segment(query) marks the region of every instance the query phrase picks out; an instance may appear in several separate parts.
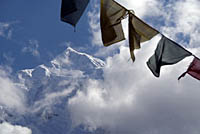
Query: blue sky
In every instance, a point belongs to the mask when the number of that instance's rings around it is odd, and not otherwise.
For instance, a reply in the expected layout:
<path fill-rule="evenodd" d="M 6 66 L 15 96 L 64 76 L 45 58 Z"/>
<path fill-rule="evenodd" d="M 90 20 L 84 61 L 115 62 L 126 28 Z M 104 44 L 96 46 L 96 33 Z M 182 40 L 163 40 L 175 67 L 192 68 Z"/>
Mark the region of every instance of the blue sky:
<path fill-rule="evenodd" d="M 153 54 L 160 37 L 159 35 L 147 42 L 142 44 L 142 48 L 136 51 L 136 60 L 133 64 L 130 59 L 128 44 L 128 40 L 126 40 L 108 47 L 103 47 L 101 36 L 99 21 L 99 0 L 92 0 L 78 24 L 75 33 L 72 26 L 60 21 L 60 11 L 61 1 L 49 0 L 45 0 L 41 1 L 37 0 L 33 1 L 21 0 L 16 1 L 6 0 L 2 0 L 0 6 L 1 15 L 0 20 L 0 42 L 1 46 L 0 51 L 0 84 L 4 83 L 3 89 L 8 89 L 12 99 L 13 93 L 18 92 L 23 95 L 15 86 L 8 76 L 10 76 L 3 68 L 11 65 L 11 69 L 15 71 L 26 68 L 32 68 L 40 64 L 47 62 L 66 49 L 66 45 L 82 52 L 86 52 L 94 56 L 102 58 L 106 64 L 103 70 L 103 80 L 90 79 L 85 83 L 83 91 L 78 91 L 76 95 L 68 101 L 68 106 L 74 125 L 77 126 L 81 124 L 85 124 L 92 131 L 98 128 L 105 128 L 112 134 L 131 134 L 134 132 L 136 134 L 195 134 L 200 132 L 200 107 L 199 103 L 200 99 L 199 81 L 194 79 L 187 75 L 179 83 L 177 80 L 178 76 L 186 70 L 193 57 L 187 58 L 175 65 L 171 66 L 166 66 L 161 69 L 161 77 L 156 79 L 146 65 L 148 58 Z M 136 15 L 168 37 L 183 46 L 197 56 L 200 57 L 200 13 L 200 0 L 115 0 L 129 9 L 133 9 Z M 127 39 L 128 33 L 127 20 L 123 20 L 123 27 Z M 20 106 L 25 104 L 20 98 L 16 103 Z M 0 101 L 4 99 L 0 95 Z M 6 126 L 10 124 L 2 124 Z"/>
<path fill-rule="evenodd" d="M 1 46 L 0 53 L 1 65 L 6 64 L 10 64 L 14 71 L 27 68 L 32 68 L 38 65 L 48 61 L 66 49 L 66 42 L 71 42 L 72 47 L 76 48 L 80 47 L 85 48 L 90 48 L 89 45 L 89 32 L 86 14 L 87 14 L 87 11 L 85 13 L 78 24 L 75 33 L 73 27 L 66 23 L 60 21 L 60 13 L 61 1 L 49 0 L 42 1 L 38 0 L 34 1 L 21 0 L 17 1 L 7 0 L 2 0 L 0 6 L 1 17 L 0 18 L 1 25 L 5 24 L 9 24 L 9 26 L 4 28 L 4 32 L 5 36 L 0 36 L 0 42 Z M 13 59 L 9 61 L 5 57 Z M 38 51 L 37 54 L 33 52 L 34 50 Z M 90 6 L 86 10 L 89 10 Z M 87 49 L 84 51 L 88 51 Z"/>
<path fill-rule="evenodd" d="M 60 13 L 61 1 L 47 0 L 42 2 L 38 0 L 32 2 L 24 0 L 15 1 L 7 0 L 2 0 L 0 7 L 1 16 L 0 19 L 0 32 L 3 33 L 0 37 L 0 42 L 1 46 L 0 53 L 0 65 L 7 65 L 11 66 L 14 72 L 21 69 L 32 68 L 40 64 L 47 62 L 66 49 L 66 46 L 70 46 L 78 50 L 100 57 L 104 59 L 108 56 L 116 53 L 119 47 L 118 44 L 109 48 L 104 48 L 101 39 L 99 24 L 99 6 L 97 1 L 91 1 L 76 27 L 76 32 L 74 32 L 74 28 L 70 25 L 61 21 L 60 20 Z M 175 12 L 172 6 L 182 2 L 181 0 L 177 1 L 158 1 L 156 0 L 152 1 L 144 0 L 136 4 L 128 1 L 118 0 L 118 2 L 129 9 L 135 10 L 136 14 L 148 23 L 163 33 L 175 40 L 182 45 L 187 46 L 195 43 L 190 43 L 190 40 L 194 41 L 189 33 L 197 26 L 198 19 L 194 22 L 188 21 L 194 18 L 188 18 L 193 11 L 198 17 L 198 11 L 195 11 L 196 7 L 192 10 L 185 13 L 185 17 L 178 8 Z M 127 22 L 125 22 L 124 26 L 126 37 L 127 35 Z M 185 23 L 181 24 L 181 17 L 187 19 Z M 188 30 L 183 27 L 188 27 L 189 23 L 190 23 L 192 28 Z M 185 2 L 185 8 L 193 2 Z M 127 41 L 124 46 L 128 46 Z M 195 7 L 195 4 L 190 5 Z M 146 5 L 142 3 L 147 3 Z M 172 32 L 174 30 L 177 32 Z"/>

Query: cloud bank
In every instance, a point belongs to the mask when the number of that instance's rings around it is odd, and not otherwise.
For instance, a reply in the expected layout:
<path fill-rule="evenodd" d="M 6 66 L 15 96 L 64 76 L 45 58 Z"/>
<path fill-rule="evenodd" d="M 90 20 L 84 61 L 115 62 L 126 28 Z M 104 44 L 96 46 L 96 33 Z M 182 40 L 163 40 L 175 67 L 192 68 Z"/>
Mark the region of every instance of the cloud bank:
<path fill-rule="evenodd" d="M 200 103 L 199 105 L 200 97 L 199 82 L 189 76 L 186 77 L 179 82 L 178 82 L 177 78 L 181 73 L 185 71 L 192 59 L 191 56 L 175 66 L 162 67 L 161 77 L 158 79 L 154 77 L 145 65 L 145 61 L 147 61 L 147 56 L 142 53 L 147 53 L 152 49 L 150 44 L 144 44 L 149 46 L 142 51 L 137 53 L 138 60 L 134 63 L 129 62 L 125 59 L 128 55 L 126 52 L 128 48 L 124 47 L 120 47 L 120 53 L 107 59 L 107 65 L 104 70 L 104 80 L 100 81 L 96 80 L 89 80 L 85 87 L 85 91 L 79 91 L 77 95 L 69 101 L 69 106 L 74 124 L 75 125 L 85 124 L 92 130 L 100 127 L 105 128 L 112 134 L 122 134 L 120 133 L 130 134 L 134 133 L 139 134 L 156 134 L 162 133 L 167 134 L 169 133 L 174 134 L 178 134 L 180 133 L 185 134 L 199 132 L 200 121 L 199 111 L 200 113 Z"/>
<path fill-rule="evenodd" d="M 189 134 L 187 133 L 195 134 L 199 133 L 200 129 L 200 104 L 198 103 L 200 99 L 199 81 L 187 75 L 180 81 L 177 80 L 178 76 L 185 71 L 194 57 L 189 57 L 178 63 L 172 66 L 162 66 L 160 78 L 155 78 L 146 65 L 146 62 L 153 54 L 160 37 L 159 35 L 148 42 L 142 44 L 142 48 L 136 52 L 136 61 L 133 63 L 128 60 L 130 56 L 127 42 L 122 42 L 115 46 L 119 47 L 119 53 L 115 54 L 107 58 L 106 62 L 106 66 L 103 70 L 104 74 L 104 80 L 97 80 L 91 79 L 86 83 L 83 91 L 79 91 L 75 97 L 69 100 L 69 107 L 74 125 L 86 124 L 91 131 L 97 128 L 105 128 L 109 134 L 161 134 Z M 196 6 L 200 2 L 197 0 L 187 0 L 167 1 L 145 0 L 136 2 L 119 0 L 118 2 L 135 10 L 137 16 L 137 14 L 158 29 L 167 36 L 177 41 L 179 44 L 187 46 L 189 51 L 198 56 L 200 48 L 198 44 L 198 33 L 200 30 L 198 24 L 200 17 L 199 10 Z M 99 42 L 99 28 L 95 23 L 99 21 L 95 14 L 99 13 L 97 8 L 93 10 L 89 14 L 89 18 L 92 32 L 93 42 Z M 158 18 L 153 21 L 149 19 L 149 16 L 153 16 L 153 18 Z M 101 51 L 110 48 L 100 48 Z M 156 25 L 158 20 L 159 22 L 158 26 Z M 148 12 L 152 10 L 152 14 Z"/>
<path fill-rule="evenodd" d="M 0 105 L 6 106 L 7 108 L 17 110 L 15 111 L 21 112 L 25 111 L 26 103 L 25 90 L 21 85 L 16 83 L 11 79 L 10 72 L 11 72 L 9 68 L 1 67 L 0 68 L 0 92 L 1 90 L 0 99 Z"/>
<path fill-rule="evenodd" d="M 1 124 L 0 125 L 0 134 L 32 134 L 32 131 L 28 128 L 16 125 L 13 125 L 6 122 L 5 122 Z"/>
<path fill-rule="evenodd" d="M 200 33 L 199 29 L 200 23 L 199 25 L 200 17 L 200 10 L 198 6 L 200 3 L 200 1 L 198 0 L 177 0 L 175 1 L 169 1 L 169 3 L 165 4 L 164 2 L 162 5 L 161 15 L 163 18 L 164 25 L 160 27 L 161 31 L 165 34 L 182 44 L 189 47 L 193 48 L 194 47 L 199 47 L 200 39 L 198 38 Z"/>

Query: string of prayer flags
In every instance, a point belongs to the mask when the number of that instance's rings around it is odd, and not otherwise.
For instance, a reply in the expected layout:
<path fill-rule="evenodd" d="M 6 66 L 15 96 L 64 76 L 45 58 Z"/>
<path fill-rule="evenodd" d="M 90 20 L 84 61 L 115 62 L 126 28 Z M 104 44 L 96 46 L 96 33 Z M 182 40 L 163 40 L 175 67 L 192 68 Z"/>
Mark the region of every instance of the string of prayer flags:
<path fill-rule="evenodd" d="M 100 19 L 100 23 L 101 29 L 102 39 L 104 46 L 108 46 L 114 43 L 120 42 L 121 41 L 125 39 L 124 34 L 122 27 L 121 20 L 126 14 L 126 9 L 114 1 L 112 0 L 101 0 L 101 4 Z"/>
<path fill-rule="evenodd" d="M 122 26 L 121 20 L 127 17 L 129 17 L 128 21 L 129 43 L 131 59 L 135 61 L 134 49 L 140 49 L 140 44 L 149 40 L 150 40 L 159 33 L 158 31 L 147 24 L 135 15 L 132 11 L 128 10 L 124 7 L 113 0 L 100 0 L 101 5 L 100 10 L 100 24 L 102 39 L 104 46 L 109 46 L 120 41 L 125 40 L 125 38 Z M 160 75 L 160 71 L 162 66 L 175 64 L 177 63 L 186 57 L 192 55 L 192 53 L 188 51 L 181 46 L 175 42 L 162 35 L 162 37 L 158 43 L 155 52 L 149 59 L 147 63 L 148 68 L 150 69 L 154 76 L 159 77 Z M 61 20 L 75 26 L 79 20 L 88 4 L 90 0 L 62 0 L 61 11 Z M 188 74 L 197 79 L 200 80 L 200 60 L 196 56 L 193 61 L 190 65 L 186 72 L 185 72 L 177 79 L 180 79 Z"/>
<path fill-rule="evenodd" d="M 81 17 L 89 2 L 89 0 L 62 0 L 61 9 L 61 20 L 65 22 L 70 24 L 75 27 L 80 18 Z"/>
<path fill-rule="evenodd" d="M 179 80 L 187 74 L 188 74 L 197 79 L 200 80 L 200 59 L 199 59 L 196 57 L 195 56 L 192 62 L 186 72 L 185 72 L 177 79 Z"/>
<path fill-rule="evenodd" d="M 169 39 L 164 36 L 162 36 L 162 37 L 158 44 L 154 54 L 155 55 L 151 56 L 147 63 L 147 65 L 152 72 L 156 77 L 158 77 L 160 76 L 160 72 L 161 66 L 167 65 L 171 65 L 176 63 L 180 61 L 186 57 L 192 55 L 192 53 L 186 50 L 175 42 Z"/>
<path fill-rule="evenodd" d="M 140 43 L 142 43 L 151 39 L 156 35 L 159 33 L 159 32 L 141 20 L 131 12 L 129 12 L 129 44 L 131 57 L 133 61 L 135 60 L 134 51 L 135 49 L 139 49 L 140 47 Z"/>
<path fill-rule="evenodd" d="M 101 0 L 101 8 L 100 21 L 101 27 L 102 39 L 104 46 L 108 46 L 114 43 L 116 43 L 125 39 L 123 30 L 122 26 L 121 21 L 127 14 L 128 11 L 129 17 L 129 40 L 130 52 L 132 60 L 134 61 L 135 59 L 134 52 L 133 54 L 134 49 L 139 49 L 140 47 L 140 43 L 147 41 L 151 39 L 156 35 L 159 33 L 159 32 L 148 25 L 141 20 L 137 17 L 130 11 L 129 11 L 119 4 L 112 0 Z"/>

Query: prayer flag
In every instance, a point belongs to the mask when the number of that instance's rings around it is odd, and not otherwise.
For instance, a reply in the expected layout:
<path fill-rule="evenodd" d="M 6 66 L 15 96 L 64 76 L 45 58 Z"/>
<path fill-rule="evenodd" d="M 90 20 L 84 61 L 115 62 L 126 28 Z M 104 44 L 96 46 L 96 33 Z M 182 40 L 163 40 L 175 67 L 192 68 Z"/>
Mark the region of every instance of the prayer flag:
<path fill-rule="evenodd" d="M 149 68 L 156 77 L 159 77 L 160 73 L 161 66 L 167 65 L 171 65 L 176 63 L 180 61 L 186 57 L 191 55 L 193 54 L 186 50 L 175 42 L 169 39 L 164 36 L 162 36 L 162 37 L 158 44 L 154 54 L 155 55 L 151 56 L 147 63 L 147 64 Z"/>
<path fill-rule="evenodd" d="M 200 60 L 196 57 L 195 57 L 189 67 L 186 72 L 181 75 L 178 79 L 179 80 L 187 74 L 185 73 L 187 73 L 193 77 L 199 80 L 200 80 Z"/>
<path fill-rule="evenodd" d="M 141 20 L 136 16 L 132 13 L 130 11 L 129 16 L 129 45 L 130 49 L 131 57 L 133 61 L 135 60 L 134 51 L 133 53 L 134 49 L 139 49 L 140 47 L 140 43 L 147 41 L 151 39 L 160 32 L 158 32 L 158 31 L 154 29 L 150 26 Z"/>
<path fill-rule="evenodd" d="M 70 24 L 74 26 L 76 25 L 83 13 L 89 2 L 89 0 L 62 0 L 61 11 L 61 20 Z"/>
<path fill-rule="evenodd" d="M 114 43 L 116 43 L 125 39 L 124 34 L 122 27 L 121 20 L 126 14 L 126 9 L 114 1 L 112 0 L 101 0 L 101 4 L 100 19 L 100 23 L 101 29 L 102 39 L 104 46 L 108 46 Z"/>

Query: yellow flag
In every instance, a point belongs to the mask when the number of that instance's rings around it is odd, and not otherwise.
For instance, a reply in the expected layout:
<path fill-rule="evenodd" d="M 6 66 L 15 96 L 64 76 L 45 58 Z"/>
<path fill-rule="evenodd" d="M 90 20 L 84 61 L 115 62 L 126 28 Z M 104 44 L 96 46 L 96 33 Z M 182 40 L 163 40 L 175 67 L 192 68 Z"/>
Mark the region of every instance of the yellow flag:
<path fill-rule="evenodd" d="M 160 32 L 158 32 L 158 31 L 154 29 L 150 26 L 141 20 L 136 16 L 133 13 L 129 12 L 129 41 L 130 51 L 131 57 L 133 61 L 135 60 L 134 51 L 135 49 L 139 49 L 140 47 L 140 43 L 147 41 L 151 39 Z"/>
<path fill-rule="evenodd" d="M 126 11 L 128 11 L 123 7 L 121 6 L 117 3 L 112 0 L 101 0 L 101 7 L 100 20 L 101 30 L 102 38 L 104 46 L 108 46 L 114 43 L 116 43 L 125 39 L 124 34 L 121 23 L 121 19 L 126 15 Z"/>

